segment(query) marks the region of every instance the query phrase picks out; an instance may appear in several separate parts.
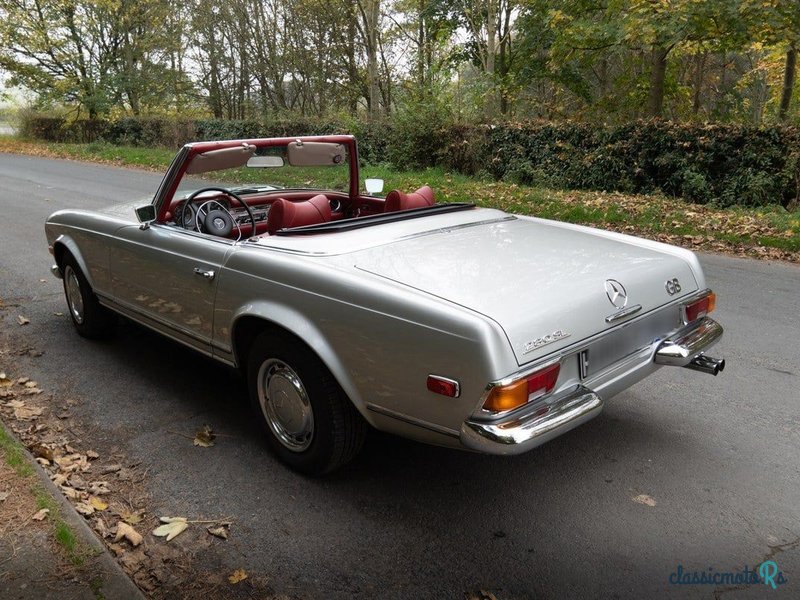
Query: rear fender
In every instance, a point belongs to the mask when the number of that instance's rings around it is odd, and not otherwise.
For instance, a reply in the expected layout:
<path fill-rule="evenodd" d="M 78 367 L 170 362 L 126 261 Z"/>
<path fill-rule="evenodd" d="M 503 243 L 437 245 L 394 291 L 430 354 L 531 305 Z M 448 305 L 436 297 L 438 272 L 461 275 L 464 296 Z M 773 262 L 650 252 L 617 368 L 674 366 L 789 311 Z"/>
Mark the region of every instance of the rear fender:
<path fill-rule="evenodd" d="M 269 324 L 285 330 L 297 337 L 312 349 L 333 375 L 344 391 L 362 415 L 371 423 L 371 414 L 366 410 L 364 401 L 344 365 L 339 359 L 326 336 L 318 329 L 316 325 L 298 311 L 286 305 L 260 300 L 254 302 L 250 302 L 236 312 L 232 320 L 232 340 L 236 340 L 236 332 L 237 324 L 245 317 L 256 317 Z M 240 367 L 246 364 L 248 358 L 244 356 L 235 356 L 235 362 Z M 236 352 L 236 348 L 232 348 L 232 352 Z"/>

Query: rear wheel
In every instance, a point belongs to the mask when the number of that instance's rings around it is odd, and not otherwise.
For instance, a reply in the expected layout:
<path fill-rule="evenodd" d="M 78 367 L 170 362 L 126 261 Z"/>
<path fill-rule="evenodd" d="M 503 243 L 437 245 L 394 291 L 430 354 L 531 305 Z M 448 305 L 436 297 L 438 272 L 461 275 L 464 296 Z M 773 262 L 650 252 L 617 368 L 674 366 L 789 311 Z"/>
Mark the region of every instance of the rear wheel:
<path fill-rule="evenodd" d="M 109 311 L 102 306 L 93 292 L 85 276 L 72 255 L 68 254 L 64 257 L 63 274 L 63 283 L 68 308 L 73 324 L 80 335 L 89 338 L 99 338 L 108 335 L 113 324 L 113 320 Z"/>
<path fill-rule="evenodd" d="M 309 475 L 320 475 L 330 472 L 350 461 L 362 447 L 366 431 L 366 423 L 347 397 L 330 372 L 315 354 L 300 342 L 287 335 L 265 332 L 254 341 L 248 360 L 247 373 L 251 402 L 265 432 L 271 449 L 285 463 L 294 469 Z"/>

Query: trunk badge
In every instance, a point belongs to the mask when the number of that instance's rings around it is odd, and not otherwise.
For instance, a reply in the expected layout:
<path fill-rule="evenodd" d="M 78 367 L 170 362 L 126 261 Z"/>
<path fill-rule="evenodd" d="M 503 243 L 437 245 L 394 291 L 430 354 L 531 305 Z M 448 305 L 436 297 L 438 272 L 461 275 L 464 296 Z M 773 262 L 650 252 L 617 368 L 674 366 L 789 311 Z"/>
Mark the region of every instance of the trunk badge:
<path fill-rule="evenodd" d="M 607 296 L 612 305 L 616 308 L 621 310 L 625 308 L 628 301 L 628 296 L 625 287 L 618 281 L 614 279 L 607 279 L 604 285 Z"/>
<path fill-rule="evenodd" d="M 542 347 L 569 337 L 572 334 L 562 331 L 564 330 L 557 330 L 552 333 L 528 342 L 524 344 L 522 353 L 527 354 Z"/>

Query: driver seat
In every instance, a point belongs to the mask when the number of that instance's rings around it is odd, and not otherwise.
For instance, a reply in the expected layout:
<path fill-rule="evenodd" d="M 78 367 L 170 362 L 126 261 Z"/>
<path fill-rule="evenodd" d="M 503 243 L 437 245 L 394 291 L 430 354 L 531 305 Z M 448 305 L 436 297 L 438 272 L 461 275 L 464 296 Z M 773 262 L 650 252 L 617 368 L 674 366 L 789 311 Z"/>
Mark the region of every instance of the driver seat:
<path fill-rule="evenodd" d="M 267 219 L 267 231 L 271 236 L 281 229 L 318 224 L 331 221 L 332 213 L 329 200 L 325 195 L 319 194 L 305 201 L 293 202 L 280 197 L 271 204 Z"/>

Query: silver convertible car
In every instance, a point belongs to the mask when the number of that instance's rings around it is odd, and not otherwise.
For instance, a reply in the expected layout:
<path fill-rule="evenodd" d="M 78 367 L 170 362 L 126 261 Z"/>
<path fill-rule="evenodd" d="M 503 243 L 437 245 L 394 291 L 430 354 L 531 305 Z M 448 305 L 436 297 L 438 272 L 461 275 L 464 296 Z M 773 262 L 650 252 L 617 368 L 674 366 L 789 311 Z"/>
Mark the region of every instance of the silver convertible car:
<path fill-rule="evenodd" d="M 360 180 L 356 140 L 349 135 L 191 143 L 181 148 L 151 200 L 93 211 L 61 210 L 48 217 L 45 233 L 55 261 L 52 272 L 63 280 L 69 312 L 78 333 L 89 338 L 109 333 L 115 312 L 242 371 L 248 383 L 252 404 L 272 450 L 290 467 L 314 476 L 329 472 L 353 458 L 361 448 L 368 426 L 425 442 L 500 455 L 523 453 L 599 415 L 605 401 L 666 364 L 717 375 L 725 361 L 704 354 L 723 334 L 720 325 L 707 316 L 716 305 L 695 255 L 686 250 L 615 233 L 507 213 L 470 204 L 436 202 L 437 189 L 393 190 L 382 196 L 382 180 Z"/>

